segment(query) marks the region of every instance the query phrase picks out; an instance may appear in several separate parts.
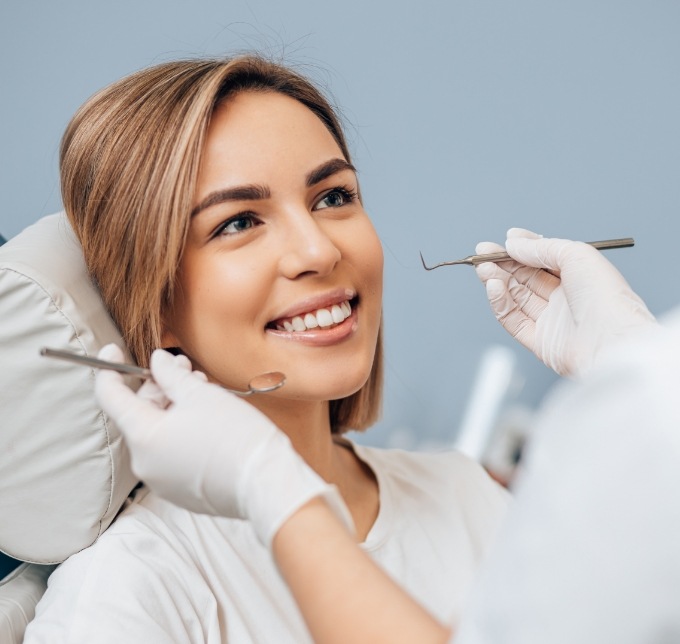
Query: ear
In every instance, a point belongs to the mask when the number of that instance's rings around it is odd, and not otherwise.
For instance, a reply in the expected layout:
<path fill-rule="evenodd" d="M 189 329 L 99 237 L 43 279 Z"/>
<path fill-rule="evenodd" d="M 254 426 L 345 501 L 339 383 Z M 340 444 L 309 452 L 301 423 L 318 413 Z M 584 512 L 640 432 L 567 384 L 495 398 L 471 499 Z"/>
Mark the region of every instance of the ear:
<path fill-rule="evenodd" d="M 176 338 L 171 334 L 169 335 L 163 334 L 161 338 L 161 344 L 160 348 L 167 350 L 174 349 L 179 349 L 179 344 Z"/>
<path fill-rule="evenodd" d="M 177 337 L 174 333 L 169 327 L 166 320 L 162 320 L 161 343 L 161 348 L 166 349 L 179 347 L 180 343 Z"/>

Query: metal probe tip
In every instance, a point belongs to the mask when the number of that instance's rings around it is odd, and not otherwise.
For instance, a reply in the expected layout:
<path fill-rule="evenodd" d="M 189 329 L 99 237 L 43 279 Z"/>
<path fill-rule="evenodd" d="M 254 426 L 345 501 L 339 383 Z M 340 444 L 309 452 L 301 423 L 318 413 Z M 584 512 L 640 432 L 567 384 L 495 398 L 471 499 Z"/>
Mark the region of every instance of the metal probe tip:
<path fill-rule="evenodd" d="M 473 255 L 457 260 L 441 262 L 432 266 L 428 266 L 425 261 L 421 252 L 419 253 L 424 269 L 430 271 L 443 266 L 458 265 L 460 264 L 475 265 L 486 262 L 492 262 L 496 263 L 513 259 L 505 252 L 500 250 L 499 252 L 479 255 Z M 599 250 L 622 248 L 630 247 L 634 246 L 634 238 L 620 238 L 598 241 L 584 242 Z"/>

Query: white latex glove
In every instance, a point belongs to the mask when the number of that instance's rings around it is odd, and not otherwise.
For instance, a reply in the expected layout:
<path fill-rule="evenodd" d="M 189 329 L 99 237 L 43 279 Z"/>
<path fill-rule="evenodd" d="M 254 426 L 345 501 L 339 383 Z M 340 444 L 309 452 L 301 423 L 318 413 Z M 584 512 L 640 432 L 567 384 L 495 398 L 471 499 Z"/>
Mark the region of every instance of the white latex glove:
<path fill-rule="evenodd" d="M 656 323 L 654 317 L 618 271 L 598 250 L 582 242 L 544 238 L 527 230 L 513 228 L 508 231 L 505 250 L 515 259 L 501 264 L 485 263 L 476 266 L 477 274 L 485 284 L 488 298 L 495 316 L 509 333 L 547 365 L 561 375 L 581 375 L 594 364 L 600 352 L 636 330 Z M 500 245 L 483 241 L 475 248 L 478 254 L 504 250 Z"/>
<path fill-rule="evenodd" d="M 189 360 L 183 356 L 177 357 L 158 349 L 152 355 L 150 367 L 155 381 L 147 381 L 136 394 L 124 384 L 123 378 L 113 371 L 99 370 L 96 380 L 96 395 L 102 407 L 122 431 L 131 454 L 132 470 L 157 494 L 178 505 L 195 512 L 250 520 L 260 540 L 269 547 L 276 532 L 293 513 L 314 497 L 321 496 L 353 532 L 352 520 L 336 488 L 323 481 L 300 457 L 286 436 L 263 414 L 244 400 L 214 384 L 207 383 L 204 374 L 191 371 Z M 123 361 L 122 351 L 114 345 L 108 345 L 99 352 L 100 359 Z"/>

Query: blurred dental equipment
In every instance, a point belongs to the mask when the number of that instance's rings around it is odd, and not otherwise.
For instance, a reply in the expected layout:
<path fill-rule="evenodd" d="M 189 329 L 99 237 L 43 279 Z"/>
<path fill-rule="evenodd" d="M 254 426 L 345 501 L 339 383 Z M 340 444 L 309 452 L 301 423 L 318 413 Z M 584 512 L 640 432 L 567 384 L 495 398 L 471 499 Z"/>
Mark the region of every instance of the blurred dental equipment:
<path fill-rule="evenodd" d="M 474 266 L 481 263 L 488 262 L 492 262 L 496 263 L 512 259 L 506 252 L 501 252 L 478 255 L 473 255 L 457 260 L 442 262 L 429 267 L 425 262 L 421 251 L 420 256 L 424 269 L 430 271 L 443 266 L 465 264 Z M 599 250 L 622 248 L 630 247 L 634 246 L 634 238 L 620 238 L 600 241 L 586 242 L 588 244 Z"/>
<path fill-rule="evenodd" d="M 113 362 L 79 354 L 69 351 L 45 347 L 40 350 L 40 355 L 66 360 L 78 364 L 95 368 L 112 370 L 125 375 L 130 375 L 145 379 L 152 379 L 151 370 L 134 365 L 123 363 Z M 286 381 L 285 373 L 277 372 L 267 372 L 254 377 L 248 384 L 248 389 L 244 391 L 231 389 L 223 387 L 226 391 L 242 396 L 267 393 L 271 392 L 283 386 Z"/>
<path fill-rule="evenodd" d="M 510 404 L 524 384 L 524 378 L 518 373 L 516 355 L 512 350 L 500 345 L 491 345 L 482 356 L 470 396 L 454 445 L 456 449 L 483 465 L 496 480 L 507 487 L 511 483 L 532 423 L 533 410 L 516 404 Z"/>

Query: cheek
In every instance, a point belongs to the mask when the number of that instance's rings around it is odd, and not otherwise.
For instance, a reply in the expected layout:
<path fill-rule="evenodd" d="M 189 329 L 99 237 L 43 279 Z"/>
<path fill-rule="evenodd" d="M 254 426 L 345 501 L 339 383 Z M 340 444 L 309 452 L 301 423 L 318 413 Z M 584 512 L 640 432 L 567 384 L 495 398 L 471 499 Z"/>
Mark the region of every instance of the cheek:
<path fill-rule="evenodd" d="M 215 261 L 207 264 L 201 262 L 185 265 L 178 287 L 174 310 L 168 326 L 174 332 L 180 348 L 203 364 L 206 355 L 220 347 L 238 343 L 244 334 L 238 330 L 255 325 L 264 297 L 262 284 L 255 278 L 257 274 L 245 263 L 226 263 Z"/>
<path fill-rule="evenodd" d="M 380 283 L 382 285 L 384 262 L 384 257 L 382 245 L 376 233 L 374 231 L 374 242 L 372 245 L 372 249 L 369 253 L 369 256 L 373 259 L 372 264 L 372 270 L 374 271 L 376 278 Z"/>
<path fill-rule="evenodd" d="M 382 295 L 382 290 L 384 259 L 382 246 L 376 231 L 370 222 L 353 238 L 360 241 L 353 244 L 353 251 L 357 260 L 357 266 L 359 266 L 364 280 L 373 293 L 379 297 Z"/>

